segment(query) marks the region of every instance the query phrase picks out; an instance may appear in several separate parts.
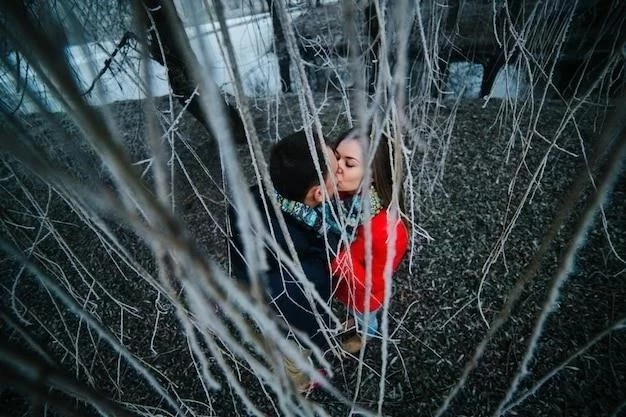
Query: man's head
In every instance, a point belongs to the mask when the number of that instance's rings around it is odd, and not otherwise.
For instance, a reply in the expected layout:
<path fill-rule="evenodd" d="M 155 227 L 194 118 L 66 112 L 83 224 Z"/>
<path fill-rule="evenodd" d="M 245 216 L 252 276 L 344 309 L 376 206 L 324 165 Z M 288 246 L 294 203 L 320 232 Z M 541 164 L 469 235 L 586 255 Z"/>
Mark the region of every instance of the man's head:
<path fill-rule="evenodd" d="M 320 164 L 322 177 L 326 184 L 320 184 L 319 177 L 308 144 L 305 133 L 301 131 L 292 134 L 282 139 L 272 147 L 269 167 L 271 179 L 277 192 L 287 199 L 302 202 L 312 207 L 316 206 L 323 202 L 327 196 L 324 186 L 328 192 L 332 192 L 332 184 L 337 166 L 337 161 L 331 148 L 327 146 L 321 146 L 316 142 L 315 151 Z M 330 172 L 325 162 L 324 154 L 325 152 L 330 166 Z"/>

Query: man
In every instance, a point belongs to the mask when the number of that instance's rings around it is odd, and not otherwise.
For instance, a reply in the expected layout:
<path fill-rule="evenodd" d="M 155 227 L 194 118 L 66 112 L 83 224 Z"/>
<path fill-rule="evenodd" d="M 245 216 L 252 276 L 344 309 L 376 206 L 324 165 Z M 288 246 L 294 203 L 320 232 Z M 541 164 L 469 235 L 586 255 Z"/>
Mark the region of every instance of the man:
<path fill-rule="evenodd" d="M 315 150 L 318 158 L 324 183 L 320 183 L 320 178 L 304 132 L 298 132 L 284 138 L 272 147 L 269 166 L 270 175 L 286 226 L 306 278 L 315 288 L 322 300 L 329 302 L 331 295 L 331 281 L 325 239 L 322 229 L 322 215 L 320 210 L 315 210 L 329 197 L 338 163 L 331 148 L 318 146 Z M 269 303 L 286 322 L 288 327 L 304 334 L 323 351 L 329 348 L 321 324 L 329 324 L 328 315 L 319 304 L 313 309 L 302 284 L 270 248 L 266 248 L 268 268 L 264 273 L 265 292 Z M 234 249 L 232 258 L 234 274 L 239 280 L 250 283 L 245 260 L 239 255 L 245 252 L 240 232 L 236 227 L 236 213 L 232 209 L 229 214 L 233 228 L 232 242 Z M 253 187 L 251 191 L 256 198 L 257 206 L 266 223 L 267 229 L 273 231 L 278 245 L 288 257 L 290 251 L 276 215 L 267 197 L 269 212 L 266 217 L 258 187 Z M 305 390 L 309 383 L 309 378 L 301 372 L 289 361 L 285 360 L 286 368 L 290 377 L 300 391 Z M 326 239 L 337 242 L 339 237 L 326 235 Z M 329 163 L 330 169 L 326 166 L 324 152 Z"/>

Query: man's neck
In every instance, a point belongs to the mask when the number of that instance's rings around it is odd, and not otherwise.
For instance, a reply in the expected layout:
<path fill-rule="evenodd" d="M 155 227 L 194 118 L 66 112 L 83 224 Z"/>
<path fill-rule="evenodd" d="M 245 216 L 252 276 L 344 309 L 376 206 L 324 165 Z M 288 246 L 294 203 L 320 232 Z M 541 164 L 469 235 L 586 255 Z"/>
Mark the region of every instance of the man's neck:
<path fill-rule="evenodd" d="M 318 206 L 319 204 L 319 202 L 310 196 L 307 195 L 302 203 L 312 208 L 314 208 Z"/>
<path fill-rule="evenodd" d="M 315 230 L 319 230 L 321 221 L 321 216 L 315 209 L 306 203 L 307 199 L 300 201 L 289 200 L 276 193 L 277 198 L 280 206 L 281 211 L 288 214 L 309 227 Z"/>

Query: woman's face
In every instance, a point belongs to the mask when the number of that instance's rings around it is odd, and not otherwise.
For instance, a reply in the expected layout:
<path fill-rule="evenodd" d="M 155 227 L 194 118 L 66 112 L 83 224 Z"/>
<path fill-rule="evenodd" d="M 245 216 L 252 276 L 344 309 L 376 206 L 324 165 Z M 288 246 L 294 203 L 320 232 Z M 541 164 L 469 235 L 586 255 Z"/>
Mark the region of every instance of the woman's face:
<path fill-rule="evenodd" d="M 339 192 L 356 192 L 360 186 L 364 173 L 364 165 L 362 148 L 358 138 L 352 138 L 341 141 L 336 150 L 338 161 L 337 176 L 337 187 Z"/>

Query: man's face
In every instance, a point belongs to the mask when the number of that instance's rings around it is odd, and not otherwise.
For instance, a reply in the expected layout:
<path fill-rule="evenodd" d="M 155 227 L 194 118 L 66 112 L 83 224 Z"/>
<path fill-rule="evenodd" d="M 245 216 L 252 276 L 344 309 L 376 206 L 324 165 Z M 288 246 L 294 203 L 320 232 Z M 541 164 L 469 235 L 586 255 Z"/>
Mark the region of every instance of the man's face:
<path fill-rule="evenodd" d="M 324 184 L 316 185 L 310 188 L 303 202 L 310 207 L 316 207 L 333 196 L 336 188 L 336 172 L 338 168 L 338 164 L 336 156 L 332 148 L 327 145 L 324 149 L 328 162 L 328 172 L 327 172 Z M 324 161 L 320 161 L 320 163 L 324 163 Z"/>

